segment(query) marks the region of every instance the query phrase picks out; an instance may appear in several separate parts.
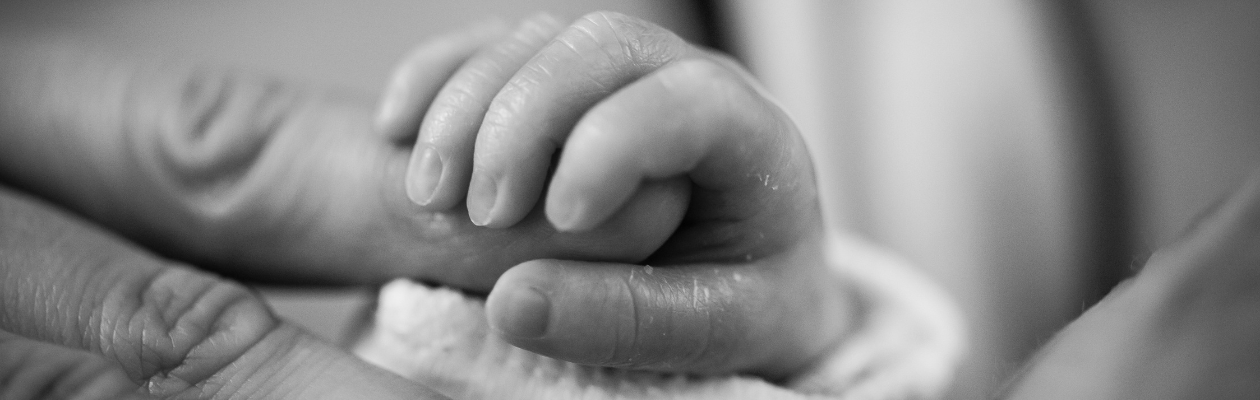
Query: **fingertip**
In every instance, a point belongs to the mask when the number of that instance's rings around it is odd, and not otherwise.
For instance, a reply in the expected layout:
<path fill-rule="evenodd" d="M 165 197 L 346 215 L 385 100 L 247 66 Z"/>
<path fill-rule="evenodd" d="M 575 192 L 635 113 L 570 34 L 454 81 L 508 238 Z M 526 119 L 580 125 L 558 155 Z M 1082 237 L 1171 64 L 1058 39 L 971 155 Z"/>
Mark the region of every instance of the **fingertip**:
<path fill-rule="evenodd" d="M 408 168 L 406 178 L 406 194 L 413 203 L 425 207 L 430 206 L 436 196 L 443 174 L 443 162 L 437 150 L 430 146 L 420 144 L 420 152 L 413 152 Z"/>
<path fill-rule="evenodd" d="M 609 361 L 610 340 L 622 336 L 614 332 L 625 332 L 633 326 L 625 309 L 625 291 L 613 281 L 605 279 L 606 274 L 595 270 L 604 264 L 544 259 L 525 262 L 504 273 L 496 283 L 487 301 L 487 314 L 492 328 L 503 340 L 517 347 L 559 359 L 582 364 L 601 365 Z"/>
<path fill-rule="evenodd" d="M 394 75 L 386 86 L 377 107 L 373 120 L 373 130 L 381 136 L 391 140 L 401 140 L 414 134 L 414 132 L 406 132 L 407 118 L 401 111 L 404 99 L 407 95 L 406 91 L 411 89 L 407 86 L 406 78 L 399 72 Z"/>
<path fill-rule="evenodd" d="M 487 314 L 490 325 L 499 335 L 512 341 L 516 339 L 538 339 L 547 335 L 551 311 L 551 301 L 545 292 L 536 285 L 531 285 L 528 280 L 509 279 L 500 279 L 486 301 Z"/>
<path fill-rule="evenodd" d="M 552 184 L 553 190 L 549 192 L 548 196 L 545 202 L 545 213 L 547 218 L 556 229 L 561 232 L 577 232 L 591 230 L 594 226 L 586 216 L 586 206 L 580 197 L 566 190 L 555 190 L 556 185 Z"/>
<path fill-rule="evenodd" d="M 602 158 L 603 153 L 593 151 L 580 155 L 569 155 L 574 152 L 586 152 L 586 147 L 572 146 L 561 159 L 546 195 L 544 209 L 548 219 L 556 229 L 562 232 L 583 232 L 597 228 L 622 210 L 637 192 L 645 189 L 641 176 L 633 169 L 616 162 L 614 157 L 596 160 L 591 158 Z"/>
<path fill-rule="evenodd" d="M 474 173 L 469 186 L 466 202 L 467 213 L 471 222 L 478 226 L 488 226 L 492 221 L 492 214 L 497 203 L 498 191 L 498 182 L 482 173 Z"/>

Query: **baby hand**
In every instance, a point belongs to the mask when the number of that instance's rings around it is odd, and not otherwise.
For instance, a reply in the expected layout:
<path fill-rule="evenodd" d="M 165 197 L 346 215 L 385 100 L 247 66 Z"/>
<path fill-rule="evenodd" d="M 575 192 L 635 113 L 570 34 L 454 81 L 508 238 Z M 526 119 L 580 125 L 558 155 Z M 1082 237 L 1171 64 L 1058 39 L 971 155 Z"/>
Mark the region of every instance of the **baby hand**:
<path fill-rule="evenodd" d="M 495 44 L 483 47 L 459 66 L 441 89 L 409 83 L 430 72 L 406 62 L 397 72 L 377 120 L 379 130 L 402 144 L 415 140 L 404 184 L 409 198 L 431 213 L 466 206 L 470 221 L 479 226 L 511 229 L 541 211 L 562 235 L 603 229 L 650 193 L 667 193 L 687 201 L 640 208 L 663 211 L 621 221 L 669 229 L 641 229 L 664 234 L 643 265 L 587 262 L 581 257 L 528 261 L 509 270 L 496 282 L 487 304 L 492 326 L 514 345 L 565 360 L 605 366 L 704 373 L 747 372 L 781 378 L 803 370 L 836 344 L 851 323 L 851 299 L 829 273 L 822 255 L 824 232 L 809 155 L 791 120 L 738 65 L 726 58 L 686 43 L 674 34 L 647 22 L 611 12 L 590 13 L 567 27 L 547 15 L 530 19 Z"/>

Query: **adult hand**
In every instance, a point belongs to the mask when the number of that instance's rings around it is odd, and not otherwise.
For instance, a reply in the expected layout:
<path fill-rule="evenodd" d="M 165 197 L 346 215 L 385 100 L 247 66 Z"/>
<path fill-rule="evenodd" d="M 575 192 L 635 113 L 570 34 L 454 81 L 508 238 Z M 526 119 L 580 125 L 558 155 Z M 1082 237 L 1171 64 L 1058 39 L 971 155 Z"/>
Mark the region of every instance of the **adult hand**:
<path fill-rule="evenodd" d="M 1019 399 L 1252 399 L 1260 395 L 1260 313 L 1260 175 L 1255 176 L 1234 194 L 1190 228 L 1183 238 L 1155 253 L 1139 275 L 1124 284 L 1072 324 L 1035 359 L 1008 397 Z"/>
<path fill-rule="evenodd" d="M 189 267 L 157 258 L 84 222 L 0 186 L 0 399 L 64 398 L 97 399 L 167 397 L 218 399 L 396 399 L 443 398 L 426 388 L 370 365 L 276 318 L 259 298 L 240 285 Z"/>
<path fill-rule="evenodd" d="M 430 213 L 409 202 L 402 188 L 408 150 L 371 133 L 370 102 L 357 97 L 181 64 L 140 63 L 76 44 L 35 40 L 0 45 L 0 179 L 65 205 L 161 253 L 236 277 L 286 283 L 348 284 L 385 281 L 403 275 L 486 293 L 504 270 L 523 261 L 545 257 L 592 260 L 638 261 L 653 253 L 681 216 L 684 199 L 675 192 L 646 189 L 613 221 L 590 233 L 561 233 L 552 228 L 540 213 L 510 229 L 488 229 L 472 225 L 462 208 Z M 428 72 L 423 81 L 440 81 L 480 45 L 499 35 L 491 25 L 436 39 L 419 67 Z"/>
<path fill-rule="evenodd" d="M 634 197 L 661 190 L 689 200 L 681 222 L 666 214 L 632 222 L 670 226 L 665 239 L 641 265 L 579 261 L 564 257 L 526 262 L 511 269 L 496 283 L 487 303 L 492 326 L 516 346 L 577 363 L 644 369 L 714 373 L 742 371 L 780 378 L 796 373 L 827 353 L 852 325 L 853 303 L 823 260 L 824 231 L 809 156 L 792 122 L 733 61 L 689 44 L 659 26 L 619 14 L 598 11 L 567 25 L 545 15 L 525 21 L 512 34 L 470 56 L 434 96 L 432 86 L 409 84 L 428 71 L 404 62 L 388 90 L 376 123 L 385 136 L 413 148 L 406 179 L 408 197 L 430 212 L 466 208 L 475 225 L 512 230 L 542 210 L 561 232 L 587 233 L 614 224 Z"/>

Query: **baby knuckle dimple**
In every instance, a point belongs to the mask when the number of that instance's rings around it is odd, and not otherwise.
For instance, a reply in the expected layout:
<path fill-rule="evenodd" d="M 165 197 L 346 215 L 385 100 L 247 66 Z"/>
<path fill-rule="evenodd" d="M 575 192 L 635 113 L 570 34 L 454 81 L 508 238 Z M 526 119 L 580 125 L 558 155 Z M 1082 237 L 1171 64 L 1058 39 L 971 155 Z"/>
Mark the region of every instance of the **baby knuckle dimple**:
<path fill-rule="evenodd" d="M 618 13 L 606 11 L 597 11 L 584 16 L 574 23 L 572 27 L 558 38 L 575 51 L 600 49 L 613 63 L 626 64 L 643 64 L 653 67 L 665 64 L 683 52 L 688 47 L 683 40 L 671 32 L 647 21 Z"/>
<path fill-rule="evenodd" d="M 202 382 L 234 361 L 278 326 L 278 322 L 262 301 L 242 286 L 198 271 L 176 266 L 163 269 L 152 276 L 138 291 L 133 304 L 121 307 L 127 315 L 115 316 L 122 322 L 115 327 L 113 349 L 131 354 L 115 354 L 116 359 L 132 360 L 129 372 L 145 384 L 150 393 L 157 395 L 177 392 Z"/>
<path fill-rule="evenodd" d="M 305 128 L 300 122 L 308 116 L 314 97 L 277 81 L 206 69 L 194 69 L 176 76 L 170 85 L 161 85 L 161 93 L 149 96 L 171 100 L 162 104 L 137 111 L 137 126 L 148 128 L 129 131 L 132 157 L 140 179 L 157 195 L 143 200 L 174 218 L 155 219 L 145 238 L 163 244 L 171 239 L 159 232 L 181 231 L 192 232 L 204 239 L 197 242 L 208 246 L 232 242 L 239 236 L 226 229 L 245 220 L 256 221 L 266 204 L 258 199 L 269 195 L 265 181 L 275 178 L 277 156 L 278 149 L 293 145 L 291 140 L 284 139 Z"/>
<path fill-rule="evenodd" d="M 736 345 L 726 333 L 720 329 L 724 319 L 723 304 L 704 283 L 694 278 L 688 278 L 686 272 L 666 267 L 645 266 L 631 269 L 624 279 L 623 302 L 629 305 L 627 313 L 634 324 L 619 330 L 615 350 L 604 365 L 670 371 L 706 372 L 722 369 Z"/>
<path fill-rule="evenodd" d="M 212 196 L 221 192 L 220 188 L 243 178 L 257 162 L 269 143 L 281 130 L 300 100 L 298 92 L 277 82 L 263 79 L 251 79 L 231 74 L 196 70 L 189 74 L 179 89 L 179 100 L 171 104 L 171 111 L 167 121 L 156 134 L 157 160 L 170 174 L 168 179 L 185 190 L 207 196 Z"/>

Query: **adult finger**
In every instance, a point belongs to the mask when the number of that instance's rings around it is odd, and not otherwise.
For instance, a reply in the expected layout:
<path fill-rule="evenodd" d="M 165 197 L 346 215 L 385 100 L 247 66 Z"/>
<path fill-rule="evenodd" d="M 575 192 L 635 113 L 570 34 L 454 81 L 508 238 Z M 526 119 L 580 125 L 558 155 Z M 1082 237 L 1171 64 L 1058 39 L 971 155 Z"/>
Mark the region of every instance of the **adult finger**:
<path fill-rule="evenodd" d="M 685 56 L 702 54 L 673 33 L 645 21 L 610 12 L 596 12 L 581 18 L 559 35 L 517 72 L 493 100 L 477 135 L 467 202 L 470 217 L 482 226 L 505 227 L 516 223 L 534 207 L 540 195 L 552 157 L 580 116 L 597 102 L 649 72 Z"/>
<path fill-rule="evenodd" d="M 0 306 L 0 329 L 26 338 L 94 353 L 116 364 L 144 394 L 162 397 L 179 395 L 206 398 L 405 398 L 440 397 L 420 386 L 370 366 L 292 326 L 278 321 L 260 299 L 242 286 L 187 267 L 164 262 L 64 214 L 9 191 L 0 188 Z"/>
<path fill-rule="evenodd" d="M 429 106 L 442 84 L 461 65 L 482 46 L 502 36 L 507 27 L 501 20 L 493 19 L 472 25 L 464 29 L 436 37 L 415 48 L 399 62 L 392 73 L 384 90 L 376 112 L 374 123 L 375 131 L 392 141 L 399 142 L 414 138 L 418 131 L 422 114 Z"/>
<path fill-rule="evenodd" d="M 478 129 L 492 100 L 518 69 L 563 28 L 562 22 L 548 14 L 540 14 L 525 20 L 511 33 L 494 45 L 484 48 L 467 61 L 442 87 L 432 105 L 424 115 L 419 135 L 409 163 L 406 181 L 407 195 L 415 202 L 432 210 L 445 210 L 455 206 L 464 198 L 472 168 L 473 148 Z"/>
<path fill-rule="evenodd" d="M 746 372 L 773 378 L 784 378 L 803 369 L 832 347 L 853 322 L 853 305 L 836 279 L 816 279 L 831 274 L 803 270 L 822 267 L 817 260 L 806 259 L 798 252 L 738 266 L 712 264 L 660 267 L 547 260 L 530 261 L 505 272 L 491 293 L 486 307 L 492 327 L 514 345 L 552 357 L 583 364 L 625 368 L 702 373 Z M 762 263 L 787 263 L 791 268 L 772 268 Z"/>

